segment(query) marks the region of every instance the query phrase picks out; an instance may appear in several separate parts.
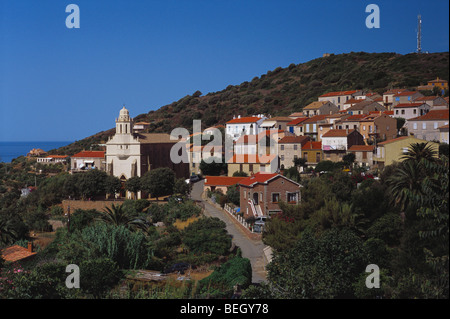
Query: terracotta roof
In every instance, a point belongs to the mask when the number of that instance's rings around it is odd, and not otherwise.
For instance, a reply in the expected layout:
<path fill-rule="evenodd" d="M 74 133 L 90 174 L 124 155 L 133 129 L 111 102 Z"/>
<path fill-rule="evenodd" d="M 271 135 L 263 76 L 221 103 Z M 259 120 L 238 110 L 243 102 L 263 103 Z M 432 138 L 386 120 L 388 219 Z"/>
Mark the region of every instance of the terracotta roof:
<path fill-rule="evenodd" d="M 150 125 L 150 123 L 148 122 L 138 122 L 133 125 Z"/>
<path fill-rule="evenodd" d="M 295 112 L 291 114 L 290 113 L 289 117 L 295 117 L 299 116 L 302 117 L 303 115 L 303 113 L 301 112 Z"/>
<path fill-rule="evenodd" d="M 105 154 L 105 152 L 103 151 L 82 151 L 72 156 L 75 157 L 93 158 L 104 158 Z"/>
<path fill-rule="evenodd" d="M 331 130 L 330 130 L 324 134 L 323 134 L 322 138 L 335 137 L 346 137 L 354 131 L 356 130 L 352 129 L 348 129 L 350 130 L 342 129 L 333 129 Z"/>
<path fill-rule="evenodd" d="M 353 145 L 347 150 L 350 151 L 358 151 L 369 152 L 373 152 L 375 148 L 373 145 Z"/>
<path fill-rule="evenodd" d="M 382 106 L 380 104 L 372 100 L 361 100 L 360 102 L 356 103 L 345 111 L 361 110 L 365 107 L 369 105 L 374 104 L 374 103 L 380 105 L 378 106 Z"/>
<path fill-rule="evenodd" d="M 437 78 L 436 80 L 431 80 L 427 82 L 429 83 L 447 83 L 448 81 Z"/>
<path fill-rule="evenodd" d="M 427 101 L 434 100 L 440 98 L 439 96 L 422 96 L 424 97 L 417 98 L 416 101 Z"/>
<path fill-rule="evenodd" d="M 295 126 L 299 124 L 308 119 L 310 118 L 307 117 L 300 117 L 296 119 L 295 119 L 290 122 L 287 123 L 288 126 Z"/>
<path fill-rule="evenodd" d="M 430 120 L 444 120 L 449 119 L 449 109 L 444 109 L 442 110 L 430 110 L 427 114 L 414 118 L 413 118 L 408 121 L 412 121 L 419 120 L 417 121 L 425 120 L 423 121 Z"/>
<path fill-rule="evenodd" d="M 449 129 L 449 124 L 445 125 L 438 127 L 438 129 Z"/>
<path fill-rule="evenodd" d="M 320 115 L 316 115 L 304 121 L 303 123 L 313 123 L 326 119 L 327 115 L 326 114 L 322 114 Z"/>
<path fill-rule="evenodd" d="M 341 121 L 344 122 L 358 121 L 366 117 L 368 115 L 366 114 L 354 114 L 356 115 L 352 115 L 347 118 Z"/>
<path fill-rule="evenodd" d="M 302 148 L 302 152 L 303 151 L 310 149 L 308 150 L 322 150 L 322 142 L 310 141 L 309 141 L 304 144 Z"/>
<path fill-rule="evenodd" d="M 334 96 L 351 95 L 359 91 L 357 90 L 353 90 L 349 91 L 342 91 L 332 92 L 326 93 L 318 97 L 325 97 Z"/>
<path fill-rule="evenodd" d="M 274 117 L 266 119 L 264 120 L 267 121 L 276 121 L 285 122 L 289 122 L 293 120 L 291 117 L 284 117 L 280 116 L 278 117 Z"/>
<path fill-rule="evenodd" d="M 267 164 L 269 163 L 276 158 L 276 154 L 266 155 L 262 155 L 260 156 L 256 154 L 234 154 L 232 158 L 228 160 L 228 164 L 238 163 L 242 163 L 263 164 Z"/>
<path fill-rule="evenodd" d="M 218 176 L 205 176 L 205 186 L 229 186 L 237 184 L 239 182 L 248 177 L 238 177 Z"/>
<path fill-rule="evenodd" d="M 413 91 L 402 91 L 404 92 L 400 92 L 394 95 L 394 97 L 399 96 L 410 96 L 421 92 Z"/>
<path fill-rule="evenodd" d="M 361 99 L 357 99 L 353 98 L 351 99 L 350 99 L 344 103 L 344 105 L 347 104 L 354 104 L 362 101 Z"/>
<path fill-rule="evenodd" d="M 396 108 L 401 108 L 416 107 L 420 106 L 426 103 L 400 103 L 393 107 Z"/>
<path fill-rule="evenodd" d="M 302 144 L 302 145 L 308 141 L 310 137 L 306 136 L 286 136 L 284 137 L 277 142 L 280 144 Z"/>
<path fill-rule="evenodd" d="M 12 262 L 18 261 L 35 255 L 36 253 L 37 252 L 32 252 L 28 249 L 18 245 L 16 245 L 6 248 L 1 251 L 2 255 L 2 257 L 5 261 Z"/>
<path fill-rule="evenodd" d="M 406 139 L 410 136 L 402 136 L 400 137 L 384 141 L 377 144 L 378 145 L 383 145 L 391 143 L 402 140 Z"/>
<path fill-rule="evenodd" d="M 239 185 L 251 186 L 257 183 L 265 183 L 269 181 L 271 179 L 277 176 L 282 176 L 277 173 L 263 173 L 259 172 L 251 176 L 245 178 L 239 182 Z"/>
<path fill-rule="evenodd" d="M 389 90 L 383 93 L 383 95 L 398 94 L 398 93 L 408 91 L 405 89 L 393 89 Z"/>
<path fill-rule="evenodd" d="M 255 117 L 243 117 L 239 118 L 236 118 L 231 120 L 225 123 L 228 124 L 247 123 L 254 123 L 262 119 L 263 118 Z"/>
<path fill-rule="evenodd" d="M 314 110 L 319 108 L 325 104 L 330 102 L 327 101 L 315 101 L 311 103 L 303 108 L 303 110 Z"/>
<path fill-rule="evenodd" d="M 171 140 L 170 135 L 171 134 L 161 133 L 141 133 L 137 135 L 135 135 L 139 138 L 139 142 L 142 144 L 149 144 L 168 143 L 176 143 L 180 140 Z"/>

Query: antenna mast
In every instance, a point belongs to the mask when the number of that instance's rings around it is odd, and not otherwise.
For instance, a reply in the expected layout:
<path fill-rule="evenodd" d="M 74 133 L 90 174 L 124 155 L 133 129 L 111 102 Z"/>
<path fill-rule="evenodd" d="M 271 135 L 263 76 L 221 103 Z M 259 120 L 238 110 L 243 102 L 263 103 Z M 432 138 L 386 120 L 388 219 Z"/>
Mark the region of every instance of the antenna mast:
<path fill-rule="evenodd" d="M 417 53 L 422 53 L 421 42 L 421 29 L 422 21 L 420 13 L 418 16 L 418 23 L 417 40 Z"/>

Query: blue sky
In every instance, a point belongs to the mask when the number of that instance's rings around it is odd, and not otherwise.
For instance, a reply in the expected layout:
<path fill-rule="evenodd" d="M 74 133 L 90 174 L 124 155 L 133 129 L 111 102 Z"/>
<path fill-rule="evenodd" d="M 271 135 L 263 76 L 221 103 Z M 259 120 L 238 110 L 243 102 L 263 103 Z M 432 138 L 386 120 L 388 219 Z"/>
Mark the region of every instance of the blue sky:
<path fill-rule="evenodd" d="M 112 127 L 120 109 L 124 103 L 133 116 L 153 110 L 200 90 L 203 94 L 222 90 L 228 86 L 242 83 L 276 68 L 305 62 L 320 57 L 325 53 L 344 53 L 353 51 L 410 53 L 416 50 L 417 15 L 422 14 L 423 32 L 422 49 L 431 52 L 449 51 L 449 4 L 448 0 L 414 1 L 378 1 L 344 0 L 340 1 L 262 0 L 171 0 L 166 1 L 140 0 L 44 0 L 0 0 L 0 141 L 75 141 Z M 380 29 L 368 29 L 364 23 L 368 14 L 364 9 L 372 2 L 380 7 Z M 80 29 L 68 29 L 65 24 L 67 4 L 78 4 L 80 11 Z"/>

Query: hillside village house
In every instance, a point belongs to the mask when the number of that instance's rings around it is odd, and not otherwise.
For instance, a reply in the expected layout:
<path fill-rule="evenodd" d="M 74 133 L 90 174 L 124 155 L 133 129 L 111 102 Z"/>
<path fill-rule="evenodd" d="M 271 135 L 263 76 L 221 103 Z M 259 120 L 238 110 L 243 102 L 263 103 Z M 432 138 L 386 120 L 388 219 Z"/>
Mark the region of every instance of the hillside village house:
<path fill-rule="evenodd" d="M 351 99 L 350 99 L 344 103 L 342 108 L 341 111 L 345 111 L 347 110 L 354 105 L 362 101 L 362 99 L 359 99 L 353 98 Z"/>
<path fill-rule="evenodd" d="M 227 161 L 228 172 L 228 176 L 232 177 L 235 172 L 244 172 L 250 175 L 258 172 L 267 173 L 274 173 L 278 171 L 279 167 L 278 157 L 277 154 L 263 155 L 262 156 L 255 154 L 236 154 L 231 158 Z"/>
<path fill-rule="evenodd" d="M 439 141 L 440 137 L 439 127 L 449 124 L 449 109 L 442 110 L 431 110 L 424 115 L 414 118 L 410 119 L 406 124 L 409 134 L 413 135 L 419 139 L 423 139 L 429 141 Z"/>
<path fill-rule="evenodd" d="M 443 98 L 439 96 L 423 96 L 425 97 L 421 97 L 415 100 L 416 103 L 425 103 L 429 105 L 431 110 L 440 109 L 444 109 L 449 108 L 449 105 L 447 101 Z"/>
<path fill-rule="evenodd" d="M 36 159 L 37 163 L 48 164 L 56 164 L 60 163 L 65 164 L 67 160 L 68 156 L 69 155 L 49 155 L 45 157 L 39 157 Z"/>
<path fill-rule="evenodd" d="M 171 161 L 170 152 L 173 146 L 180 141 L 171 139 L 170 134 L 133 133 L 133 121 L 127 109 L 124 106 L 120 111 L 119 116 L 116 120 L 116 132 L 114 136 L 110 137 L 106 145 L 105 161 L 106 165 L 105 169 L 108 174 L 118 177 L 124 184 L 127 179 L 137 176 L 140 177 L 150 170 L 162 167 L 167 167 L 173 170 L 177 178 L 189 178 L 189 162 L 174 163 Z"/>
<path fill-rule="evenodd" d="M 330 114 L 338 113 L 339 111 L 338 107 L 331 102 L 329 101 L 316 101 L 311 103 L 303 108 L 303 112 L 304 116 L 309 117 L 311 117 L 315 115 Z"/>
<path fill-rule="evenodd" d="M 419 102 L 417 103 L 404 103 L 398 104 L 393 107 L 394 114 L 393 117 L 398 118 L 403 118 L 407 120 L 416 117 L 426 114 L 430 109 L 430 107 L 427 103 Z"/>
<path fill-rule="evenodd" d="M 355 156 L 355 163 L 362 167 L 372 167 L 374 163 L 373 159 L 374 157 L 375 146 L 371 145 L 353 145 L 348 149 L 348 153 L 353 153 Z"/>
<path fill-rule="evenodd" d="M 369 99 L 365 100 L 363 100 L 355 104 L 346 110 L 348 114 L 352 115 L 363 114 L 369 114 L 370 112 L 379 111 L 384 111 L 386 110 L 384 106 L 376 102 Z"/>
<path fill-rule="evenodd" d="M 446 89 L 448 89 L 448 81 L 446 80 L 440 79 L 438 76 L 435 80 L 431 80 L 426 83 L 428 84 L 424 86 L 420 86 L 416 89 L 421 90 L 434 90 L 432 89 L 437 88 L 441 91 L 442 95 L 443 95 Z"/>
<path fill-rule="evenodd" d="M 147 129 L 150 125 L 150 123 L 146 122 L 137 122 L 139 123 L 134 123 L 133 127 L 133 131 L 134 133 L 138 133 L 142 132 Z"/>
<path fill-rule="evenodd" d="M 262 131 L 261 124 L 266 118 L 265 116 L 261 115 L 249 117 L 241 117 L 240 115 L 236 118 L 234 118 L 226 123 L 226 134 L 228 135 L 235 141 L 240 137 L 244 135 L 256 135 Z"/>
<path fill-rule="evenodd" d="M 398 104 L 410 103 L 415 102 L 416 99 L 423 97 L 423 94 L 419 93 L 421 92 L 413 91 L 404 91 L 399 93 L 398 93 L 393 96 L 393 102 L 392 106 L 394 107 Z"/>
<path fill-rule="evenodd" d="M 261 129 L 266 130 L 281 130 L 286 131 L 287 129 L 287 123 L 289 123 L 293 119 L 289 117 L 274 117 L 272 118 L 266 119 L 260 124 Z"/>
<path fill-rule="evenodd" d="M 362 91 L 360 90 L 348 90 L 350 91 L 346 91 L 330 92 L 319 96 L 318 101 L 328 101 L 332 103 L 337 106 L 339 110 L 343 110 L 343 104 L 352 98 L 362 95 Z"/>
<path fill-rule="evenodd" d="M 238 177 L 218 176 L 205 176 L 204 181 L 204 190 L 205 192 L 210 191 L 220 191 L 224 194 L 226 194 L 230 186 L 236 185 L 242 180 L 246 178 L 247 177 Z"/>
<path fill-rule="evenodd" d="M 301 185 L 279 174 L 257 173 L 242 180 L 238 183 L 240 190 L 240 209 L 245 219 L 252 217 L 270 216 L 280 212 L 279 202 L 283 201 L 290 204 L 298 204 L 300 201 L 300 189 Z"/>
<path fill-rule="evenodd" d="M 318 127 L 317 141 L 321 141 L 324 134 L 328 132 L 329 130 L 334 129 L 334 124 L 330 123 L 320 123 L 319 122 Z"/>
<path fill-rule="evenodd" d="M 324 160 L 322 148 L 322 142 L 312 141 L 308 141 L 303 145 L 302 150 L 302 157 L 306 160 L 306 164 L 308 167 L 312 167 L 314 168 L 320 161 Z"/>
<path fill-rule="evenodd" d="M 439 130 L 440 136 L 440 140 L 439 138 L 440 143 L 444 143 L 449 144 L 449 123 L 438 128 Z"/>
<path fill-rule="evenodd" d="M 348 117 L 337 123 L 336 122 L 335 129 L 350 129 L 359 130 L 360 126 L 360 120 L 367 116 L 367 114 L 355 114 L 357 115 L 352 115 Z"/>
<path fill-rule="evenodd" d="M 346 129 L 344 130 L 335 129 L 329 131 L 323 135 L 322 140 L 322 148 L 325 160 L 329 160 L 335 162 L 342 161 L 343 157 L 347 152 L 350 147 L 354 145 L 365 145 L 362 135 L 358 131 L 353 129 L 351 130 Z"/>
<path fill-rule="evenodd" d="M 309 118 L 307 117 L 298 117 L 287 123 L 287 128 L 288 132 L 292 133 L 295 135 L 302 135 L 303 128 L 304 127 L 300 124 Z"/>
<path fill-rule="evenodd" d="M 294 166 L 294 160 L 302 157 L 302 146 L 311 139 L 307 136 L 286 136 L 278 142 L 278 155 L 280 159 L 280 167 L 287 169 Z"/>
<path fill-rule="evenodd" d="M 382 168 L 389 165 L 393 164 L 395 162 L 400 162 L 403 160 L 402 157 L 408 150 L 411 144 L 418 143 L 427 143 L 426 140 L 416 138 L 412 136 L 404 136 L 385 141 L 377 144 L 376 149 L 376 154 L 374 158 L 374 162 L 378 168 Z M 437 153 L 440 144 L 432 142 L 428 142 Z"/>
<path fill-rule="evenodd" d="M 324 115 L 317 115 L 310 118 L 304 121 L 300 124 L 303 127 L 302 132 L 300 135 L 309 136 L 312 140 L 316 141 L 318 140 L 319 128 L 319 124 L 323 124 L 328 123 L 326 119 L 327 115 L 323 114 Z"/>
<path fill-rule="evenodd" d="M 199 146 L 195 146 L 192 144 L 186 144 L 189 160 L 189 172 L 190 176 L 197 175 L 201 174 L 200 165 L 201 161 L 203 160 L 207 162 L 211 162 L 215 160 L 215 159 L 219 159 L 223 162 L 224 155 L 223 146 L 211 146 L 207 145 Z"/>
<path fill-rule="evenodd" d="M 271 154 L 276 152 L 277 148 L 277 144 L 280 139 L 289 134 L 282 130 L 268 130 L 261 132 L 257 135 L 244 135 L 239 138 L 236 142 L 234 146 L 234 154 L 253 154 L 266 155 Z"/>
<path fill-rule="evenodd" d="M 359 131 L 362 135 L 365 142 L 367 143 L 370 141 L 374 142 L 379 139 L 386 140 L 396 138 L 397 134 L 397 121 L 393 118 L 385 113 L 379 112 L 373 112 L 360 120 Z"/>
<path fill-rule="evenodd" d="M 295 112 L 293 113 L 292 113 L 288 116 L 292 119 L 296 119 L 299 118 L 304 117 L 304 116 L 303 112 Z"/>
<path fill-rule="evenodd" d="M 392 110 L 392 106 L 394 102 L 394 96 L 402 92 L 408 91 L 405 89 L 392 89 L 383 93 L 383 104 L 388 110 Z"/>
<path fill-rule="evenodd" d="M 71 171 L 72 173 L 86 170 L 93 169 L 105 170 L 106 165 L 105 164 L 105 151 L 83 151 L 73 155 L 71 159 Z"/>

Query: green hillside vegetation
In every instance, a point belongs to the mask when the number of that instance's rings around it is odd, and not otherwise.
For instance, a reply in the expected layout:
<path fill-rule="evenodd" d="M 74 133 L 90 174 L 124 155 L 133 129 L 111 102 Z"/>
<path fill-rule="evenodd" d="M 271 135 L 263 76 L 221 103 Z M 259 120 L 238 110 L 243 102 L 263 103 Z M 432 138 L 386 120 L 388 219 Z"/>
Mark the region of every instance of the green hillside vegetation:
<path fill-rule="evenodd" d="M 342 54 L 319 58 L 300 64 L 291 63 L 287 68 L 280 67 L 237 85 L 230 85 L 222 91 L 212 92 L 205 95 L 197 91 L 157 110 L 135 116 L 135 122 L 145 121 L 151 123 L 148 131 L 158 133 L 170 133 L 173 128 L 182 127 L 191 130 L 193 119 L 201 119 L 203 128 L 220 124 L 223 125 L 235 115 L 269 114 L 273 116 L 286 116 L 294 112 L 302 111 L 303 107 L 316 100 L 322 94 L 334 91 L 358 89 L 381 93 L 389 89 L 398 87 L 411 89 L 437 77 L 449 80 L 449 53 L 411 54 L 351 52 L 347 54 Z M 87 138 L 51 152 L 52 153 L 72 155 L 84 149 L 97 149 L 96 144 L 105 143 L 109 137 L 115 133 L 115 128 L 95 134 Z"/>

